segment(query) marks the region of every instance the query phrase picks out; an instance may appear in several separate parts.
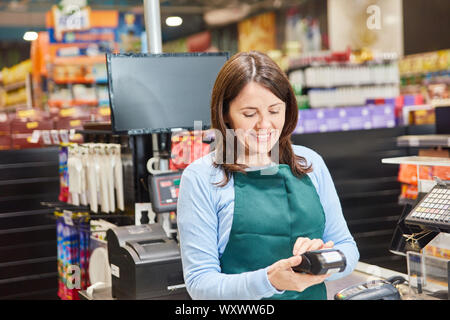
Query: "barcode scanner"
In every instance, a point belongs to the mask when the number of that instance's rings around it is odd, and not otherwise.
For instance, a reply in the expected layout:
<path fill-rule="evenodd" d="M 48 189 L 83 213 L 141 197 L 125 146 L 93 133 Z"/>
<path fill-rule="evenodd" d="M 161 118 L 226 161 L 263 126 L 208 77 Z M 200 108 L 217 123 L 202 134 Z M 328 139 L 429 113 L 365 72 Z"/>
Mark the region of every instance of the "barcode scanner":
<path fill-rule="evenodd" d="M 301 255 L 302 260 L 300 264 L 292 268 L 295 272 L 304 273 L 315 275 L 319 275 L 336 273 L 344 271 L 346 266 L 346 259 L 344 255 L 340 250 L 334 249 L 326 249 L 320 250 L 310 251 L 306 252 Z"/>

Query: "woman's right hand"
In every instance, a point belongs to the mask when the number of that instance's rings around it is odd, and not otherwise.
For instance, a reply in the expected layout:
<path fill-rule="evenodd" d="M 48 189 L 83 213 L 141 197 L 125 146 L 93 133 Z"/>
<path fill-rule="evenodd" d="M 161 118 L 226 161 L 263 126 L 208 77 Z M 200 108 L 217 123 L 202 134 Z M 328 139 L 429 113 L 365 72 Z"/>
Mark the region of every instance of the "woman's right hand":
<path fill-rule="evenodd" d="M 272 285 L 279 291 L 286 290 L 302 292 L 309 287 L 323 282 L 329 275 L 313 275 L 294 272 L 292 268 L 300 264 L 302 259 L 301 256 L 292 256 L 291 258 L 285 259 L 280 260 L 269 266 L 268 271 L 268 278 Z"/>

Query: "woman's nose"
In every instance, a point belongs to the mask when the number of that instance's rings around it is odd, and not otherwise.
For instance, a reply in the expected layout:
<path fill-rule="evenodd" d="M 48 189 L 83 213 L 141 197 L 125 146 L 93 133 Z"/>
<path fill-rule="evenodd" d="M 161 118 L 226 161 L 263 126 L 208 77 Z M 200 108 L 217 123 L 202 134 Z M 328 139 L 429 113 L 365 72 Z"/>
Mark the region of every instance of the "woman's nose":
<path fill-rule="evenodd" d="M 270 121 L 268 116 L 261 115 L 258 122 L 257 123 L 256 128 L 259 129 L 267 129 L 272 127 L 272 125 Z"/>

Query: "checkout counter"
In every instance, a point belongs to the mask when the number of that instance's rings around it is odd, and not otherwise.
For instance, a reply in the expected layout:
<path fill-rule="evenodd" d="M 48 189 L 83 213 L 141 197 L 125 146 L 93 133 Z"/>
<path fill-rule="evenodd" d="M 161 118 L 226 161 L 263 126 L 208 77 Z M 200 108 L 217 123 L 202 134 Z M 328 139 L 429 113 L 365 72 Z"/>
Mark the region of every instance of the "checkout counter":
<path fill-rule="evenodd" d="M 419 252 L 408 251 L 405 255 L 409 274 L 404 274 L 369 264 L 359 262 L 353 273 L 341 279 L 326 283 L 328 300 L 445 300 L 450 298 L 448 294 L 450 264 L 449 255 L 450 251 L 449 216 L 449 207 L 444 207 L 450 200 L 450 188 L 447 184 L 440 182 L 433 187 L 406 216 L 405 221 L 409 224 L 417 224 L 437 232 L 437 236 L 432 240 Z M 109 263 L 111 267 L 111 286 L 79 292 L 81 298 L 90 300 L 129 299 L 190 299 L 184 284 L 180 252 L 176 237 L 176 222 L 172 221 L 170 229 L 166 229 L 159 223 L 135 225 L 112 228 L 107 231 Z M 169 212 L 175 214 L 180 177 L 180 172 L 175 172 L 151 176 L 148 183 L 153 209 L 157 215 Z M 429 217 L 420 220 L 422 209 L 435 202 L 438 204 L 438 208 L 443 210 L 437 222 Z"/>
<path fill-rule="evenodd" d="M 343 290 L 360 284 L 377 280 L 385 280 L 390 278 L 399 276 L 407 279 L 408 275 L 361 262 L 359 262 L 353 273 L 341 279 L 329 282 L 326 282 L 327 292 L 327 300 L 335 300 L 335 295 Z M 92 292 L 82 291 L 79 292 L 82 299 L 91 300 L 113 300 L 112 289 L 111 287 L 106 287 L 97 289 Z M 427 300 L 436 300 L 436 298 L 426 294 L 422 294 L 420 297 L 416 294 L 411 292 L 409 286 L 404 283 L 396 285 L 402 300 L 420 299 Z"/>
<path fill-rule="evenodd" d="M 150 299 L 175 299 L 186 300 L 190 299 L 184 284 L 180 252 L 176 237 L 176 224 L 167 230 L 159 223 L 152 223 L 111 228 L 107 231 L 109 264 L 111 268 L 111 286 L 79 292 L 81 298 L 91 300 L 131 299 L 135 300 Z M 448 299 L 448 288 L 450 260 L 429 255 L 439 249 L 443 255 L 450 253 L 450 233 L 442 232 L 423 249 L 423 253 L 407 252 L 406 258 L 408 265 L 408 275 L 358 261 L 358 263 L 353 273 L 339 280 L 326 282 L 328 300 L 362 299 L 367 300 L 437 300 Z M 175 213 L 179 184 L 180 172 L 153 175 L 148 182 L 153 209 L 157 215 L 167 212 Z M 421 201 L 410 213 L 408 217 L 413 215 L 425 200 Z M 444 186 L 438 186 L 440 191 Z"/>
<path fill-rule="evenodd" d="M 190 299 L 184 284 L 182 269 L 181 257 L 176 235 L 176 221 L 172 221 L 171 229 L 164 229 L 161 223 L 142 224 L 110 228 L 107 232 L 107 244 L 111 278 L 111 286 L 99 288 L 94 287 L 80 293 L 81 298 L 90 300 L 129 299 L 135 300 L 150 299 Z M 442 231 L 419 252 L 407 252 L 405 256 L 408 264 L 408 274 L 404 274 L 369 264 L 359 262 L 353 273 L 339 280 L 326 282 L 328 299 L 343 300 L 351 299 L 376 300 L 435 300 L 449 299 L 448 288 L 450 262 L 448 258 L 450 251 L 450 236 L 445 218 L 438 225 L 414 220 L 421 208 L 431 200 L 442 202 L 446 200 L 448 196 L 438 196 L 437 201 L 434 197 L 437 189 L 439 195 L 448 190 L 450 203 L 450 186 L 438 184 L 410 211 L 405 220 L 412 224 L 420 222 L 424 226 L 435 227 L 437 231 Z M 180 173 L 174 172 L 151 176 L 148 183 L 152 201 L 152 207 L 157 215 L 168 212 L 175 213 L 179 185 Z M 449 213 L 447 206 L 444 212 Z M 436 256 L 438 252 L 442 257 Z"/>
<path fill-rule="evenodd" d="M 181 172 L 167 172 L 148 175 L 147 191 L 150 195 L 151 205 L 156 217 L 169 213 L 169 219 L 155 223 L 149 223 L 141 218 L 141 224 L 112 228 L 107 231 L 108 264 L 110 264 L 111 282 L 99 287 L 95 284 L 86 290 L 78 292 L 81 298 L 91 300 L 130 299 L 190 299 L 183 282 L 181 257 L 176 235 L 176 204 Z M 353 273 L 339 280 L 326 282 L 329 300 L 364 299 L 405 299 L 448 299 L 448 272 L 450 264 L 448 258 L 442 260 L 440 272 L 445 274 L 437 281 L 444 285 L 435 290 L 424 284 L 433 282 L 429 272 L 430 268 L 424 270 L 430 260 L 422 254 L 414 253 L 405 254 L 408 265 L 408 274 L 402 274 L 375 266 L 359 262 Z M 151 72 L 143 72 L 152 66 L 153 58 L 164 61 L 164 54 L 155 57 L 107 56 L 110 84 L 110 95 L 112 103 L 113 124 L 116 131 L 128 130 L 129 134 L 151 134 L 155 137 L 155 132 L 142 128 L 146 120 L 130 118 L 130 114 L 139 115 L 148 112 L 149 104 L 144 96 L 132 106 L 141 106 L 135 112 L 128 110 L 129 90 L 123 86 L 115 87 L 116 83 L 127 83 L 121 78 L 136 74 L 129 71 L 127 63 L 135 64 L 136 73 L 144 78 Z M 220 55 L 211 55 L 211 59 L 216 59 L 213 66 L 219 70 L 227 57 Z M 443 232 L 443 243 L 449 244 L 447 230 L 442 230 L 448 223 L 445 219 L 437 224 Z M 162 122 L 167 122 L 166 129 L 173 126 L 173 119 L 159 119 L 158 125 Z M 196 115 L 187 115 L 185 111 L 181 116 L 185 123 L 190 122 L 190 117 Z M 189 59 L 196 56 L 169 56 L 173 59 Z M 135 177 L 135 184 L 141 186 L 143 178 Z M 417 214 L 409 217 L 411 221 L 422 216 Z M 155 157 L 154 153 L 144 155 L 147 159 Z M 183 65 L 191 65 L 184 60 L 180 60 Z M 183 110 L 190 110 L 186 105 Z M 141 159 L 135 159 L 139 164 Z M 449 252 L 450 248 L 443 248 Z M 171 114 L 177 114 L 174 110 Z"/>
<path fill-rule="evenodd" d="M 143 224 L 109 228 L 106 234 L 107 241 L 108 259 L 111 277 L 110 287 L 103 286 L 99 289 L 95 289 L 95 285 L 87 290 L 79 293 L 83 298 L 88 299 L 155 300 L 186 300 L 190 299 L 184 284 L 180 250 L 176 237 L 176 224 L 172 221 L 170 229 L 166 230 L 161 223 Z M 180 177 L 180 172 L 176 172 L 150 176 L 149 185 L 152 202 L 152 207 L 157 216 L 167 212 L 175 213 Z"/>

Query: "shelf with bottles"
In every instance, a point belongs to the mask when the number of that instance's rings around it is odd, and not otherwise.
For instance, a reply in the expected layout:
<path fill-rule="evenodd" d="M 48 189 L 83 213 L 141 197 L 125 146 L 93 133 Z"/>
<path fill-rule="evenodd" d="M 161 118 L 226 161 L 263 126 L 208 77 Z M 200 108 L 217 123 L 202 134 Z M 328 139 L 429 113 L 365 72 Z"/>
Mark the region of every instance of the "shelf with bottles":
<path fill-rule="evenodd" d="M 339 53 L 325 52 L 307 54 L 289 68 L 288 76 L 297 97 L 308 97 L 308 105 L 313 108 L 356 106 L 364 105 L 368 99 L 385 99 L 399 96 L 399 73 L 396 55 L 391 53 L 380 54 L 366 53 L 363 59 L 361 52 L 358 57 L 350 51 Z"/>
<path fill-rule="evenodd" d="M 398 55 L 394 52 L 374 52 L 365 49 L 363 50 L 353 51 L 349 48 L 345 51 L 340 52 L 326 51 L 317 51 L 304 53 L 298 56 L 290 57 L 289 56 L 287 73 L 298 70 L 304 70 L 310 68 L 316 68 L 329 67 L 342 68 L 365 67 L 371 67 L 388 64 L 397 63 L 398 61 Z"/>

